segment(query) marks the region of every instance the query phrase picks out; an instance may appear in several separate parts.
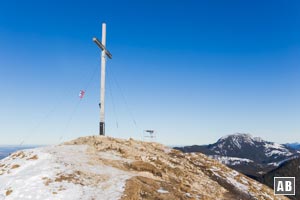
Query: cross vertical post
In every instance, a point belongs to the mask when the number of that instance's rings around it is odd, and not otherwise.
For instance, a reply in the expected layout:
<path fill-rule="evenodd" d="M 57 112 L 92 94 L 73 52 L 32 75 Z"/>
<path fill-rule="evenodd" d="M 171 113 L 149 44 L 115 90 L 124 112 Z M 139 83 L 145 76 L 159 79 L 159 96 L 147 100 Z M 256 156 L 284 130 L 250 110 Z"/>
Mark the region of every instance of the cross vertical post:
<path fill-rule="evenodd" d="M 100 109 L 100 114 L 99 133 L 101 135 L 105 135 L 105 80 L 106 60 L 106 56 L 111 59 L 112 57 L 112 56 L 108 50 L 106 48 L 106 24 L 104 23 L 102 23 L 102 42 L 101 42 L 96 38 L 94 36 L 93 40 L 102 51 L 101 54 L 101 72 L 100 77 L 101 75 L 100 84 L 100 105 L 99 103 Z"/>
<path fill-rule="evenodd" d="M 101 135 L 105 135 L 105 78 L 106 60 L 106 56 L 104 48 L 101 53 L 101 70 L 100 91 L 100 119 L 99 134 Z M 105 48 L 106 42 L 106 25 L 104 22 L 102 25 L 102 43 Z"/>

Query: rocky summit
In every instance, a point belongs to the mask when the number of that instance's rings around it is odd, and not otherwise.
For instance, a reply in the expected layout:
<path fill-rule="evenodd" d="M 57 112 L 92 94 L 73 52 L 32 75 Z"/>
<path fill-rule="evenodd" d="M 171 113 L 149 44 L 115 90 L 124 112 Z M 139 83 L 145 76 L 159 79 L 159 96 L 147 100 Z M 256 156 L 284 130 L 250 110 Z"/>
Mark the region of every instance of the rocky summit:
<path fill-rule="evenodd" d="M 262 200 L 287 199 L 283 196 L 273 196 L 273 190 L 227 167 L 219 162 L 200 153 L 184 153 L 156 143 L 136 141 L 132 139 L 126 140 L 100 136 L 92 136 L 80 138 L 60 145 L 19 151 L 0 161 L 0 199 L 10 200 L 14 199 L 39 199 L 43 200 L 54 199 L 74 200 L 78 199 L 97 200 L 137 200 L 141 199 L 160 200 L 180 199 L 184 200 L 239 199 L 257 199 Z"/>

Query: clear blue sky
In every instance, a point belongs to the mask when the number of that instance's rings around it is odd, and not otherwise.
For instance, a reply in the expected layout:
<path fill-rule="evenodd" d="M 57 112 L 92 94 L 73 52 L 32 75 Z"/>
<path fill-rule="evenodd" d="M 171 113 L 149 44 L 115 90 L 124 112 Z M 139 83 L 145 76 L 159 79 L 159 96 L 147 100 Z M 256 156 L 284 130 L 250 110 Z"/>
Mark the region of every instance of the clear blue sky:
<path fill-rule="evenodd" d="M 66 140 L 80 136 L 98 134 L 99 108 L 99 50 L 92 41 L 93 36 L 101 37 L 101 24 L 104 20 L 107 24 L 107 47 L 113 55 L 113 59 L 108 61 L 106 123 L 107 135 L 125 138 L 140 138 L 143 129 L 155 129 L 158 133 L 157 141 L 167 144 L 202 144 L 215 142 L 221 136 L 237 132 L 246 132 L 265 139 L 281 143 L 285 142 L 300 141 L 300 1 L 138 1 L 16 1 L 12 0 L 0 2 L 0 128 L 1 144 L 17 144 L 25 139 L 25 144 L 57 144 L 61 136 Z M 87 89 L 85 98 L 78 105 L 78 94 L 80 89 Z M 126 104 L 114 80 L 118 82 L 126 98 Z M 137 126 L 132 122 L 135 118 Z M 97 74 L 91 79 L 93 73 Z"/>

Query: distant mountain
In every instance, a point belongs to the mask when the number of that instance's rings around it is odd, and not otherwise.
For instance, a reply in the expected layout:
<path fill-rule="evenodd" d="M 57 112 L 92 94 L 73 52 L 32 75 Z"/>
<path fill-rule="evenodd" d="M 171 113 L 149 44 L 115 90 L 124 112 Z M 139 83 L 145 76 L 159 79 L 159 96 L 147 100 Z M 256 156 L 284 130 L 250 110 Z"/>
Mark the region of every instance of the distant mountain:
<path fill-rule="evenodd" d="M 300 150 L 300 143 L 296 142 L 297 143 L 289 143 L 283 144 L 286 146 L 295 150 Z"/>
<path fill-rule="evenodd" d="M 273 170 L 262 176 L 261 180 L 260 181 L 265 184 L 273 188 L 273 183 L 274 177 L 295 177 L 296 195 L 297 196 L 289 196 L 290 199 L 296 199 L 294 200 L 300 199 L 300 189 L 299 191 L 300 185 L 300 158 L 298 157 L 293 159 L 292 159 L 283 163 L 277 168 Z"/>
<path fill-rule="evenodd" d="M 272 142 L 266 141 L 258 137 L 253 137 L 249 134 L 237 133 L 220 138 L 216 143 L 208 145 L 197 145 L 181 147 L 176 147 L 174 148 L 186 152 L 200 152 L 205 154 L 214 159 L 218 160 L 224 164 L 253 178 L 258 177 L 265 173 L 278 167 L 281 163 L 290 159 L 293 159 L 296 154 L 297 156 L 297 151 L 284 145 L 279 144 Z"/>

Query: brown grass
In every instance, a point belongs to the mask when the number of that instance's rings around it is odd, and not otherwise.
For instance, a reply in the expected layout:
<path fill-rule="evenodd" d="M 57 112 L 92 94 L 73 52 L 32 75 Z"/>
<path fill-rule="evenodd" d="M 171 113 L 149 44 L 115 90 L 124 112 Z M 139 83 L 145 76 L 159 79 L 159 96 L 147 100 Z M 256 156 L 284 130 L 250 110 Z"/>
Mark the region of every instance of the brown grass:
<path fill-rule="evenodd" d="M 37 160 L 38 158 L 38 156 L 36 155 L 33 156 L 27 159 L 28 160 Z"/>
<path fill-rule="evenodd" d="M 188 197 L 174 185 L 161 181 L 139 176 L 129 179 L 126 183 L 125 190 L 121 199 L 122 200 L 138 200 L 142 199 L 153 200 L 194 200 L 194 198 L 190 198 Z M 169 192 L 166 193 L 159 193 L 158 191 L 159 189 L 163 189 Z"/>
<path fill-rule="evenodd" d="M 20 167 L 20 165 L 16 164 L 12 166 L 11 169 L 15 169 Z"/>
<path fill-rule="evenodd" d="M 146 171 L 152 173 L 153 175 L 162 177 L 162 172 L 159 170 L 153 165 L 149 163 L 141 161 L 136 161 L 134 162 L 133 162 L 129 164 L 129 168 L 130 168 L 137 171 Z"/>
<path fill-rule="evenodd" d="M 8 196 L 14 191 L 12 189 L 8 189 L 6 192 L 6 196 Z"/>
<path fill-rule="evenodd" d="M 54 182 L 52 180 L 47 177 L 43 177 L 42 180 L 44 180 L 44 185 L 47 186 L 52 182 Z"/>
<path fill-rule="evenodd" d="M 23 158 L 26 156 L 24 152 L 22 151 L 18 152 L 17 152 L 11 155 L 11 156 L 13 159 L 20 158 L 22 159 Z"/>
<path fill-rule="evenodd" d="M 220 164 L 219 162 L 209 158 L 202 154 L 185 154 L 177 150 L 168 149 L 160 144 L 143 142 L 131 140 L 123 140 L 100 136 L 92 136 L 78 139 L 64 144 L 87 144 L 90 148 L 89 153 L 96 157 L 90 162 L 95 165 L 98 163 L 113 167 L 136 174 L 137 176 L 131 178 L 126 181 L 125 190 L 121 200 L 138 200 L 143 199 L 152 200 L 203 199 L 201 200 L 222 199 L 246 199 L 249 197 L 255 199 L 268 199 L 267 195 L 273 197 L 271 190 L 259 191 L 261 189 L 252 188 L 250 185 L 251 180 L 243 176 L 236 176 L 235 179 L 240 182 L 241 178 L 249 180 L 249 190 L 253 189 L 253 195 L 250 196 L 240 191 L 236 191 L 235 187 L 227 181 L 227 176 L 232 176 L 232 170 Z M 97 152 L 111 152 L 116 153 L 120 156 L 127 159 L 126 161 L 116 160 L 111 160 L 97 155 Z M 83 174 L 79 179 L 91 181 L 90 176 L 94 180 L 97 176 L 89 174 Z M 60 180 L 72 181 L 73 179 L 68 176 L 60 177 Z M 157 189 L 161 189 L 168 191 L 167 193 L 159 193 Z M 216 168 L 220 170 L 215 171 Z"/>
<path fill-rule="evenodd" d="M 75 174 L 65 174 L 67 175 L 62 174 L 60 175 L 57 177 L 56 177 L 54 181 L 57 182 L 63 182 L 63 181 L 75 183 L 83 185 L 82 182 L 81 184 Z"/>

